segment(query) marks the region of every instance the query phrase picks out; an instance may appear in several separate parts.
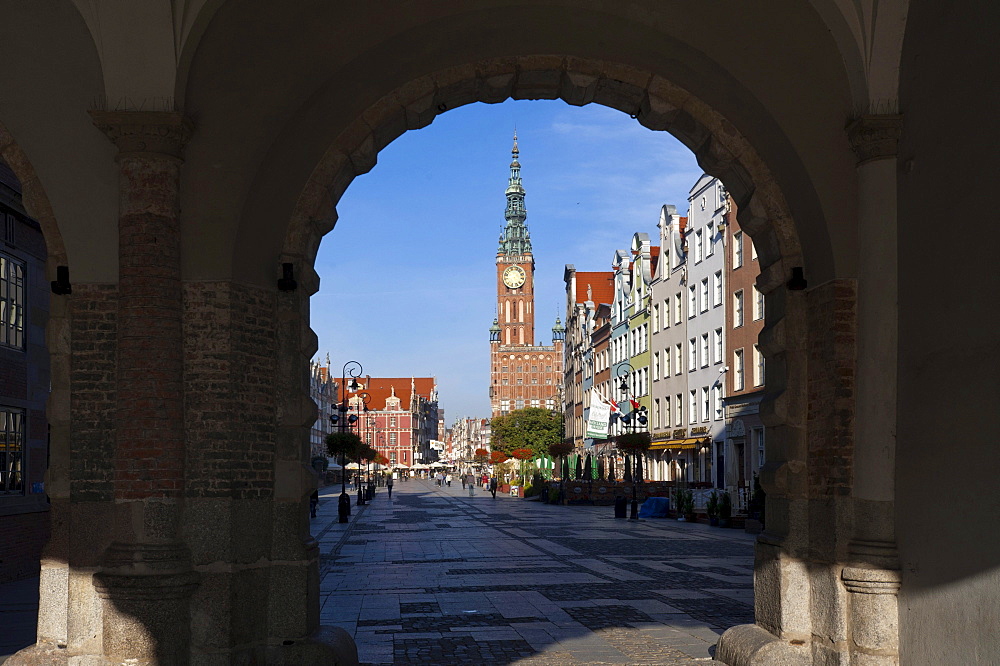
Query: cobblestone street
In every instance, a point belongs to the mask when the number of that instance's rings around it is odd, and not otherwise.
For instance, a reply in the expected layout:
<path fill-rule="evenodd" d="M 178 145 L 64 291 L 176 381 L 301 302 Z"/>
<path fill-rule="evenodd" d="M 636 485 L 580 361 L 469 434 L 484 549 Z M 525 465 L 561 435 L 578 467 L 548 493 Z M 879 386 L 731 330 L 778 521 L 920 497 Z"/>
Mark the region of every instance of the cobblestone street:
<path fill-rule="evenodd" d="M 477 488 L 474 498 L 456 480 L 451 487 L 438 488 L 430 481 L 396 482 L 391 501 L 383 488 L 368 506 L 354 508 L 350 524 L 337 523 L 337 487 L 325 490 L 313 529 L 321 545 L 321 623 L 344 627 L 355 636 L 362 664 L 710 664 L 718 636 L 729 626 L 753 621 L 753 536 L 737 531 L 660 519 L 635 521 L 614 519 L 612 507 L 561 507 L 489 494 Z"/>

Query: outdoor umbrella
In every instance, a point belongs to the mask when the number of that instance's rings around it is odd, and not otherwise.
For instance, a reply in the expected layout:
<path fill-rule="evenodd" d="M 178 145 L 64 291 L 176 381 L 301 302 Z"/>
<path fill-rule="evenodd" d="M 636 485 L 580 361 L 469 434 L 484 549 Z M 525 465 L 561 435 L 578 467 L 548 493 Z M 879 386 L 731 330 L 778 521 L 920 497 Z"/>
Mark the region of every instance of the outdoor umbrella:
<path fill-rule="evenodd" d="M 637 482 L 642 483 L 643 481 L 643 456 L 639 454 L 636 454 L 635 459 L 635 478 Z"/>
<path fill-rule="evenodd" d="M 569 480 L 569 461 L 568 457 L 564 457 L 562 469 L 562 476 L 563 480 Z"/>
<path fill-rule="evenodd" d="M 582 456 L 576 456 L 575 475 L 575 480 L 581 480 L 583 477 L 583 471 Z"/>
<path fill-rule="evenodd" d="M 625 483 L 631 483 L 633 480 L 633 469 L 631 456 L 627 454 L 625 456 L 625 475 L 624 479 Z"/>
<path fill-rule="evenodd" d="M 602 480 L 606 479 L 604 458 L 602 457 L 598 459 L 598 467 L 597 465 L 598 473 L 598 479 Z"/>
<path fill-rule="evenodd" d="M 586 460 L 583 471 L 583 478 L 587 480 L 593 480 L 593 468 L 591 456 L 588 453 Z"/>
<path fill-rule="evenodd" d="M 608 476 L 607 478 L 609 482 L 613 482 L 616 480 L 615 471 L 615 465 L 614 458 L 608 458 L 607 464 L 608 466 Z"/>

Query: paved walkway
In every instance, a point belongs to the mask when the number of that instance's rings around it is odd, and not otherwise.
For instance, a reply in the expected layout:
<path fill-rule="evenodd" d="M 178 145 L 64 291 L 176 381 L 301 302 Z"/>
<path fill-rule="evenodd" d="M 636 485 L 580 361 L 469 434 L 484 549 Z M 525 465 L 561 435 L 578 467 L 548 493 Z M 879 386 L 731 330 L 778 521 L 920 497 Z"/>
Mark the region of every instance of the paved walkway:
<path fill-rule="evenodd" d="M 335 488 L 323 495 L 313 529 L 321 544 L 321 622 L 342 626 L 355 636 L 362 664 L 522 664 L 644 664 L 683 665 L 710 663 L 718 635 L 730 625 L 752 622 L 753 537 L 742 532 L 667 520 L 614 520 L 612 507 L 562 507 L 499 496 L 495 500 L 479 488 L 471 499 L 456 481 L 451 488 L 439 488 L 429 481 L 396 482 L 391 501 L 383 488 L 366 507 L 355 507 L 350 524 L 337 523 Z"/>

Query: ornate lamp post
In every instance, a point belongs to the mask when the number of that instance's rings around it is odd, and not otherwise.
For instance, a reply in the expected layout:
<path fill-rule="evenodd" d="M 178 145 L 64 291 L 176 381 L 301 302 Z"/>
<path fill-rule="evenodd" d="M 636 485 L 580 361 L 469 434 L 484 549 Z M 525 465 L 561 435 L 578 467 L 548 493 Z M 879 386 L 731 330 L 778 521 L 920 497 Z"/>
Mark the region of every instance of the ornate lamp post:
<path fill-rule="evenodd" d="M 634 434 L 641 426 L 645 426 L 648 420 L 646 407 L 640 407 L 634 398 L 629 386 L 628 377 L 636 371 L 631 364 L 626 362 L 618 367 L 615 378 L 620 381 L 620 390 L 630 403 L 630 412 L 619 416 L 627 432 L 630 428 Z M 633 494 L 630 519 L 638 519 L 637 485 L 642 479 L 642 460 L 644 453 L 637 450 L 633 452 L 635 460 L 635 470 L 627 470 L 632 472 Z"/>
<path fill-rule="evenodd" d="M 351 424 L 358 423 L 361 439 L 364 444 L 368 443 L 364 435 L 365 419 L 363 420 L 362 414 L 367 415 L 368 407 L 371 397 L 367 392 L 363 391 L 356 394 L 351 400 L 356 413 L 350 416 L 348 420 L 352 419 Z M 363 489 L 359 483 L 357 505 L 360 506 L 366 504 L 367 498 Z M 371 461 L 366 459 L 366 475 L 371 476 L 367 469 Z M 360 455 L 358 462 L 360 475 Z"/>
<path fill-rule="evenodd" d="M 338 428 L 341 433 L 346 433 L 359 419 L 355 413 L 348 416 L 348 405 L 347 396 L 348 390 L 355 393 L 359 387 L 357 379 L 363 373 L 363 367 L 359 362 L 351 360 L 342 367 L 341 389 L 342 393 L 337 408 L 337 413 L 330 415 L 331 425 Z M 351 511 L 351 503 L 350 498 L 346 491 L 346 454 L 341 454 L 341 460 L 342 492 L 339 498 L 338 506 L 339 522 L 346 523 Z M 347 385 L 347 377 L 351 378 L 350 386 Z"/>

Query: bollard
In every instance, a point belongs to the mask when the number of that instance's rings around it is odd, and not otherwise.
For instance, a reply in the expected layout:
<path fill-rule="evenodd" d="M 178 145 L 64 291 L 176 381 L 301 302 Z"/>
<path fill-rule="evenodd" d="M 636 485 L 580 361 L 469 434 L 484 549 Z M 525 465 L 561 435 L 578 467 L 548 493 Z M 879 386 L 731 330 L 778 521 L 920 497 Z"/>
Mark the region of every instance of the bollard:
<path fill-rule="evenodd" d="M 351 505 L 350 496 L 345 492 L 339 496 L 338 508 L 339 522 L 341 523 L 345 523 L 349 522 L 348 516 L 350 515 Z"/>
<path fill-rule="evenodd" d="M 359 489 L 358 494 L 357 502 L 357 506 L 360 506 L 365 505 L 365 501 L 363 493 L 363 490 Z"/>
<path fill-rule="evenodd" d="M 630 519 L 634 520 L 638 520 L 638 504 L 637 500 L 633 497 L 631 504 L 631 512 Z"/>
<path fill-rule="evenodd" d="M 626 500 L 624 496 L 616 496 L 614 504 L 615 518 L 619 518 L 623 519 L 626 518 L 626 510 L 627 504 Z"/>

